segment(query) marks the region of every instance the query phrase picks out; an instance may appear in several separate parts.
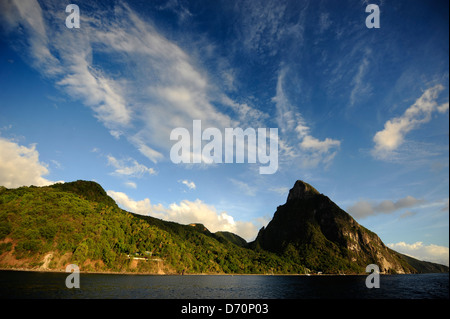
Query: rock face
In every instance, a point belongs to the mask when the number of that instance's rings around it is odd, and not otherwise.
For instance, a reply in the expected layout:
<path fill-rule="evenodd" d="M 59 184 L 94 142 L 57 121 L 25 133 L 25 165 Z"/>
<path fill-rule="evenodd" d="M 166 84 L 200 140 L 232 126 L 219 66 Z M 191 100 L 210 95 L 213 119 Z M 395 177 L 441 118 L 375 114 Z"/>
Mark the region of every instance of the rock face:
<path fill-rule="evenodd" d="M 298 180 L 290 191 L 287 200 L 287 202 L 295 200 L 302 199 L 310 198 L 316 195 L 320 194 L 315 188 L 308 184 L 300 180 Z"/>
<path fill-rule="evenodd" d="M 403 259 L 400 254 L 386 247 L 377 235 L 357 223 L 351 216 L 341 209 L 325 195 L 321 194 L 312 186 L 302 181 L 298 180 L 290 191 L 286 203 L 278 207 L 271 222 L 266 227 L 260 230 L 256 240 L 252 243 L 253 247 L 267 250 L 280 254 L 306 266 L 308 269 L 330 273 L 361 273 L 365 271 L 365 267 L 370 264 L 377 264 L 382 273 L 411 273 L 417 271 Z"/>

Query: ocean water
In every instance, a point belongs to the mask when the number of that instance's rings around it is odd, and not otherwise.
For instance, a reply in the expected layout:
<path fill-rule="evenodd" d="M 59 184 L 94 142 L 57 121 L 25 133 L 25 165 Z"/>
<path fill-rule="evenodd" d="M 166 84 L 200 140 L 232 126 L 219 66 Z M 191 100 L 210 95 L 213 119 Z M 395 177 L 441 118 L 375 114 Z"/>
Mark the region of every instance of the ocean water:
<path fill-rule="evenodd" d="M 174 276 L 142 275 L 80 274 L 80 288 L 67 288 L 65 283 L 68 273 L 31 272 L 13 271 L 0 271 L 0 299 L 7 299 L 162 299 L 295 299 L 449 299 L 449 274 L 391 275 L 380 275 L 380 288 L 367 288 L 365 282 L 367 276 L 293 276 L 241 275 L 196 275 Z"/>

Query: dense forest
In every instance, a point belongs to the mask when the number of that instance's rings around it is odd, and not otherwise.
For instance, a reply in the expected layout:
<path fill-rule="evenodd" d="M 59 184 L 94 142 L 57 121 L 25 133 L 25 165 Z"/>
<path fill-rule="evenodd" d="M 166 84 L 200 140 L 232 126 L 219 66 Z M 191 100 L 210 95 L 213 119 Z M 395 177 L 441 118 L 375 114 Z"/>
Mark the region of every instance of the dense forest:
<path fill-rule="evenodd" d="M 22 187 L 15 189 L 0 188 L 0 268 L 16 268 L 64 270 L 66 265 L 72 263 L 79 265 L 81 271 L 145 272 L 154 273 L 301 273 L 305 271 L 302 266 L 265 251 L 248 249 L 246 241 L 234 234 L 223 232 L 211 233 L 202 224 L 182 225 L 146 216 L 137 215 L 120 209 L 98 183 L 81 181 L 42 187 Z M 45 255 L 51 254 L 51 261 L 44 266 Z"/>
<path fill-rule="evenodd" d="M 0 268 L 7 269 L 47 270 L 64 271 L 68 264 L 77 264 L 81 271 L 165 274 L 279 274 L 331 273 L 365 273 L 365 266 L 369 263 L 381 264 L 387 274 L 399 271 L 407 273 L 448 271 L 448 267 L 414 259 L 388 249 L 375 234 L 359 225 L 349 216 L 326 197 L 320 194 L 308 184 L 298 181 L 290 193 L 287 203 L 278 207 L 273 219 L 265 228 L 261 229 L 255 241 L 248 244 L 243 238 L 228 232 L 211 233 L 203 224 L 182 225 L 147 216 L 134 214 L 119 208 L 113 199 L 109 197 L 101 186 L 95 182 L 78 181 L 42 187 L 24 187 L 10 189 L 0 186 Z"/>

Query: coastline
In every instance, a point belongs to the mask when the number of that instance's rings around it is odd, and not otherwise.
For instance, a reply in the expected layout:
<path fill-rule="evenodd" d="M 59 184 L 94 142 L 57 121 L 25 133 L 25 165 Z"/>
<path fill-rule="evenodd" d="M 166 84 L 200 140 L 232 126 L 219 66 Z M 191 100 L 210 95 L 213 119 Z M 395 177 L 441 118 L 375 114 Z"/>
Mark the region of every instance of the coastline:
<path fill-rule="evenodd" d="M 267 276 L 308 276 L 304 274 L 256 274 L 258 273 L 250 274 L 246 274 L 238 273 L 234 274 L 220 273 L 186 273 L 182 274 L 178 273 L 168 273 L 160 274 L 162 273 L 140 272 L 125 272 L 103 271 L 80 271 L 80 274 L 97 274 L 120 275 L 138 275 L 161 276 L 212 276 L 210 275 L 219 276 L 232 276 L 245 275 L 252 276 L 256 275 Z M 67 273 L 63 270 L 47 269 L 37 269 L 15 268 L 0 268 L 0 271 L 19 271 L 26 272 L 59 273 Z"/>
<path fill-rule="evenodd" d="M 367 276 L 369 273 L 353 274 L 292 274 L 288 273 L 282 274 L 283 273 L 278 274 L 248 273 L 249 274 L 241 273 L 186 273 L 182 274 L 178 273 L 168 273 L 160 274 L 162 273 L 140 272 L 125 272 L 103 271 L 80 271 L 80 274 L 94 274 L 117 275 L 137 275 L 160 276 L 306 276 L 304 277 L 313 276 L 315 277 L 320 276 Z M 15 268 L 4 268 L 0 267 L 0 271 L 12 271 L 25 272 L 48 273 L 65 273 L 69 274 L 70 273 L 63 270 L 47 269 L 37 269 Z M 379 274 L 382 275 L 394 275 L 392 274 Z M 398 274 L 401 275 L 409 275 L 407 274 Z"/>

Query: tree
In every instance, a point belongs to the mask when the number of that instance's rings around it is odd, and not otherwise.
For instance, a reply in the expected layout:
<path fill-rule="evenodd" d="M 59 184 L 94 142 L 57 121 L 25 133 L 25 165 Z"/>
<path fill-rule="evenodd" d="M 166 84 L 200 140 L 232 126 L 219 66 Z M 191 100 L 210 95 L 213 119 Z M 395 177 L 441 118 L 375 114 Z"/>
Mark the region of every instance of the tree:
<path fill-rule="evenodd" d="M 73 255 L 74 260 L 80 263 L 80 264 L 84 262 L 87 258 L 88 257 L 89 249 L 88 245 L 84 240 L 83 242 L 79 244 L 75 251 Z"/>

